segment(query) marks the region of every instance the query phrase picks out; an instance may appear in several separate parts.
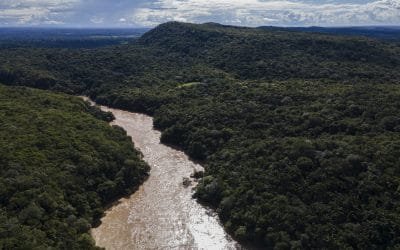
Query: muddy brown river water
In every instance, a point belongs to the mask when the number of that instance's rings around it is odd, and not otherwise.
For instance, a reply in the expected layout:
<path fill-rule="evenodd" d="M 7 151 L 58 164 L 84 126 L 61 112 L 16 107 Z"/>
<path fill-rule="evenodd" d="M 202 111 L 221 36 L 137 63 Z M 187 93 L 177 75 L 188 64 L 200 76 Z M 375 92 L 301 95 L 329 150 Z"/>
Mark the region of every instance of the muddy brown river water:
<path fill-rule="evenodd" d="M 196 170 L 203 170 L 202 166 L 194 163 L 183 153 L 160 143 L 160 132 L 153 129 L 153 119 L 148 116 L 105 107 L 100 107 L 105 111 L 111 111 L 116 119 L 111 123 L 125 129 L 128 135 L 132 137 L 135 147 L 143 153 L 144 159 L 151 167 L 150 176 L 137 192 L 127 198 L 121 199 L 118 204 L 109 209 L 103 218 L 100 226 L 91 230 L 97 246 L 104 247 L 108 250 L 141 249 L 240 249 L 239 245 L 226 234 L 215 213 L 197 203 L 192 197 L 195 182 L 189 187 L 183 186 L 183 177 L 189 177 Z"/>

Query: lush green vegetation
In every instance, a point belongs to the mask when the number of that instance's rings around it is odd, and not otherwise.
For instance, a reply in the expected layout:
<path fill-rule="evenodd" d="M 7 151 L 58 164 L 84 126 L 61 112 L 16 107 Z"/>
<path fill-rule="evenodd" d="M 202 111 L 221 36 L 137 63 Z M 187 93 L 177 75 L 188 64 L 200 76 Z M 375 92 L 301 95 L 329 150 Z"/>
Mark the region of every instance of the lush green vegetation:
<path fill-rule="evenodd" d="M 180 145 L 192 156 L 207 161 L 207 172 L 197 191 L 197 197 L 217 208 L 227 229 L 241 240 L 261 243 L 265 246 L 287 249 L 292 247 L 337 249 L 342 248 L 366 249 L 371 248 L 399 247 L 400 220 L 398 208 L 400 204 L 399 180 L 400 119 L 395 115 L 400 107 L 400 87 L 391 85 L 351 85 L 304 82 L 278 83 L 249 85 L 198 87 L 189 93 L 197 96 L 191 105 L 176 103 L 163 106 L 156 114 L 156 125 L 164 130 L 163 141 Z"/>
<path fill-rule="evenodd" d="M 23 85 L 89 95 L 101 103 L 125 109 L 153 114 L 155 118 L 155 126 L 163 131 L 162 141 L 181 147 L 193 158 L 203 161 L 207 171 L 196 192 L 198 199 L 216 208 L 225 226 L 237 239 L 270 248 L 282 249 L 313 248 L 395 249 L 400 247 L 400 170 L 399 165 L 400 133 L 400 48 L 398 44 L 359 37 L 348 37 L 273 30 L 228 27 L 215 24 L 198 25 L 175 23 L 168 23 L 148 32 L 135 44 L 93 50 L 9 49 L 1 51 L 0 80 L 12 85 Z"/>
<path fill-rule="evenodd" d="M 76 92 L 80 93 L 85 91 L 93 96 L 104 94 L 110 95 L 111 91 L 128 87 L 128 91 L 135 89 L 141 92 L 151 88 L 150 93 L 154 93 L 153 86 L 162 87 L 161 95 L 165 95 L 165 91 L 180 84 L 192 82 L 213 82 L 245 80 L 261 81 L 298 79 L 319 80 L 332 80 L 338 82 L 360 83 L 367 81 L 377 83 L 397 83 L 400 78 L 400 50 L 399 45 L 366 38 L 323 35 L 269 30 L 228 27 L 214 24 L 200 25 L 169 23 L 160 26 L 144 35 L 137 43 L 93 50 L 85 50 L 30 48 L 1 49 L 0 80 L 9 84 L 20 84 L 42 88 Z"/>
<path fill-rule="evenodd" d="M 95 248 L 88 232 L 91 227 L 102 215 L 104 207 L 121 195 L 129 194 L 144 180 L 149 167 L 142 161 L 139 153 L 134 150 L 130 139 L 121 128 L 109 126 L 107 122 L 113 119 L 111 114 L 104 113 L 82 101 L 78 98 L 19 87 L 6 87 L 0 86 L 0 249 L 86 249 Z"/>

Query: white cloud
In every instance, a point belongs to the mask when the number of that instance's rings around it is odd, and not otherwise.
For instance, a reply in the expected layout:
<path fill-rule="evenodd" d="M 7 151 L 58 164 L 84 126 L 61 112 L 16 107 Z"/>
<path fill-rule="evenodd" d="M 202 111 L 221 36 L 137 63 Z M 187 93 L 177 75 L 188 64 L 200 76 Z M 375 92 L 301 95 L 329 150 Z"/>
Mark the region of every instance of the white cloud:
<path fill-rule="evenodd" d="M 209 21 L 235 25 L 255 26 L 266 25 L 319 25 L 323 26 L 336 25 L 363 25 L 386 24 L 400 25 L 400 0 L 364 0 L 340 0 L 151 0 L 147 1 L 143 0 L 0 0 L 0 25 L 28 25 L 37 24 L 58 25 L 63 23 L 71 25 L 141 26 L 154 26 L 167 21 L 177 21 L 203 23 Z"/>
<path fill-rule="evenodd" d="M 33 24 L 37 24 L 58 25 L 64 23 L 65 14 L 75 5 L 80 2 L 78 0 L 0 0 L 0 24 L 29 25 Z"/>
<path fill-rule="evenodd" d="M 314 3 L 297 0 L 284 0 L 280 1 L 276 0 L 215 0 L 211 1 L 207 0 L 157 0 L 152 7 L 135 9 L 130 21 L 137 25 L 152 26 L 168 21 L 200 22 L 213 21 L 228 24 L 253 26 L 268 25 L 347 25 L 400 24 L 400 0 L 378 0 L 368 3 Z"/>
<path fill-rule="evenodd" d="M 94 24 L 102 24 L 104 22 L 104 18 L 100 17 L 93 17 L 89 20 Z"/>

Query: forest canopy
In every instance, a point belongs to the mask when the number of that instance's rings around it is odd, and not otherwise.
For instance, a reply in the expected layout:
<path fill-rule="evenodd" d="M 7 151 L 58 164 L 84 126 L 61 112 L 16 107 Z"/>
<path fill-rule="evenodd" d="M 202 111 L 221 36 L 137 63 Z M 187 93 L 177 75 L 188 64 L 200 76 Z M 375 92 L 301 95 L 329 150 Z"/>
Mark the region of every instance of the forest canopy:
<path fill-rule="evenodd" d="M 79 98 L 21 87 L 6 87 L 0 86 L 0 249 L 94 249 L 94 243 L 87 231 L 102 217 L 104 207 L 119 197 L 133 192 L 147 175 L 148 167 L 141 159 L 140 154 L 134 149 L 130 139 L 121 128 L 108 126 L 108 121 L 112 120 L 112 115 L 105 113 L 89 105 Z"/>
<path fill-rule="evenodd" d="M 162 131 L 162 141 L 180 147 L 192 157 L 203 162 L 206 170 L 195 195 L 200 201 L 215 208 L 226 228 L 236 239 L 270 249 L 395 249 L 400 247 L 400 135 L 400 49 L 399 44 L 356 36 L 345 36 L 266 29 L 243 28 L 209 24 L 198 25 L 172 22 L 162 25 L 148 32 L 132 44 L 89 50 L 34 48 L 2 49 L 0 55 L 0 80 L 9 85 L 22 85 L 91 96 L 97 102 L 118 108 L 154 115 L 154 126 Z"/>

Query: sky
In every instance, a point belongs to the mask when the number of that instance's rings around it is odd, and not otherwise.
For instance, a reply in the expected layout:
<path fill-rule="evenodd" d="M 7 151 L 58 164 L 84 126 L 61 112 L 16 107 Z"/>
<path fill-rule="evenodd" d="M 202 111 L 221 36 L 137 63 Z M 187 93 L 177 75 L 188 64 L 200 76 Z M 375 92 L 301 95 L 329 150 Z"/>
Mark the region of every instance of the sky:
<path fill-rule="evenodd" d="M 400 25 L 400 0 L 267 0 L 136 0 L 0 0 L 0 26 L 43 26 L 66 27 L 153 27 L 163 22 L 174 21 L 191 22 L 195 23 L 214 22 L 231 25 L 246 26 L 349 26 L 376 25 Z"/>

